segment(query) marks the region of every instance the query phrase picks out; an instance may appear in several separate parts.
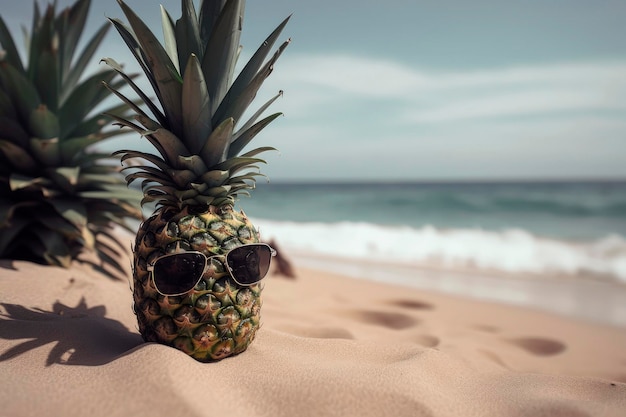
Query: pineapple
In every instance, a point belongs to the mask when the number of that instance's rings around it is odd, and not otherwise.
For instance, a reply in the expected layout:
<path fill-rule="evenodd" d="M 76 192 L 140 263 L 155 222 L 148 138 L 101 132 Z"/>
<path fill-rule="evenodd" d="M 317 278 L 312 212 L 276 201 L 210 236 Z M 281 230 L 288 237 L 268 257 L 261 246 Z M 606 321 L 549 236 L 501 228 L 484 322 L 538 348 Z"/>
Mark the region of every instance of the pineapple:
<path fill-rule="evenodd" d="M 182 17 L 174 22 L 166 10 L 161 8 L 165 43 L 161 44 L 142 20 L 123 1 L 117 0 L 131 28 L 116 19 L 111 20 L 143 70 L 156 95 L 160 108 L 126 75 L 118 63 L 108 57 L 103 60 L 121 74 L 145 104 L 146 112 L 111 86 L 111 90 L 136 112 L 132 119 L 114 116 L 118 125 L 133 129 L 152 144 L 158 154 L 132 150 L 119 151 L 122 161 L 143 161 L 140 165 L 127 165 L 128 183 L 140 180 L 144 194 L 142 204 L 149 203 L 156 208 L 154 213 L 140 225 L 133 249 L 133 285 L 134 308 L 143 340 L 174 346 L 202 362 L 219 360 L 242 352 L 250 345 L 259 327 L 262 283 L 240 286 L 229 272 L 226 260 L 218 256 L 239 247 L 260 242 L 259 233 L 243 212 L 234 209 L 235 201 L 254 187 L 259 164 L 265 162 L 257 156 L 272 147 L 262 147 L 241 153 L 250 141 L 265 127 L 281 114 L 277 113 L 258 119 L 282 93 L 278 93 L 244 121 L 242 116 L 288 43 L 282 43 L 268 60 L 268 54 L 289 19 L 285 19 L 269 36 L 234 79 L 245 0 L 204 0 L 197 14 L 192 0 L 181 0 Z M 179 294 L 166 294 L 156 288 L 155 261 L 167 254 L 200 253 L 211 258 L 194 287 Z"/>
<path fill-rule="evenodd" d="M 110 25 L 103 25 L 77 54 L 77 49 L 86 21 L 90 5 L 90 0 L 80 0 L 56 15 L 55 5 L 49 5 L 42 15 L 36 2 L 31 32 L 26 31 L 27 63 L 23 64 L 14 41 L 4 21 L 0 16 L 0 258 L 19 259 L 68 268 L 74 259 L 93 262 L 93 258 L 81 259 L 82 254 L 95 253 L 98 257 L 96 266 L 113 277 L 126 272 L 116 260 L 126 249 L 111 232 L 115 225 L 134 231 L 127 223 L 128 219 L 141 220 L 141 211 L 136 208 L 142 193 L 129 190 L 118 165 L 111 156 L 96 149 L 103 141 L 124 132 L 117 129 L 105 129 L 111 119 L 95 109 L 112 94 L 100 84 L 103 78 L 117 87 L 125 85 L 123 79 L 111 68 L 89 76 L 83 74 Z M 106 112 L 113 115 L 122 115 L 130 108 L 124 103 L 108 108 Z"/>

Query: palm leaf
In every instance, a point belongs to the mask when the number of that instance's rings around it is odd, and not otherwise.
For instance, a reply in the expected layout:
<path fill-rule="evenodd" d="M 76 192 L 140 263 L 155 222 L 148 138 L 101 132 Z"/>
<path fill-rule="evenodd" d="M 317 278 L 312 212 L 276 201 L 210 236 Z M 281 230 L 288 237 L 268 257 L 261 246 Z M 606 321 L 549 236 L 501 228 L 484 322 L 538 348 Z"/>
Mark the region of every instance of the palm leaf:
<path fill-rule="evenodd" d="M 226 94 L 228 88 L 231 84 L 234 71 L 241 33 L 244 8 L 244 0 L 229 0 L 222 9 L 218 19 L 215 23 L 202 60 L 202 68 L 212 102 L 211 114 L 214 114 L 219 104 Z M 216 123 L 214 118 L 214 125 L 221 124 L 221 119 Z"/>
<path fill-rule="evenodd" d="M 184 75 L 189 58 L 192 54 L 202 59 L 204 51 L 200 37 L 200 31 L 198 23 L 198 17 L 192 0 L 181 0 L 182 12 L 181 18 L 176 21 L 175 31 L 177 50 L 177 56 L 179 57 L 180 73 Z"/>
<path fill-rule="evenodd" d="M 188 61 L 183 79 L 182 103 L 183 117 L 184 122 L 183 127 L 185 142 L 192 153 L 197 154 L 205 143 L 212 131 L 209 94 L 199 61 L 195 55 L 191 54 Z"/>
<path fill-rule="evenodd" d="M 281 113 L 276 113 L 265 118 L 248 129 L 245 130 L 230 146 L 228 157 L 232 157 L 238 155 L 251 141 L 257 134 L 273 121 L 277 118 L 283 114 Z"/>
<path fill-rule="evenodd" d="M 3 60 L 7 62 L 18 70 L 18 71 L 23 73 L 24 69 L 18 52 L 12 36 L 5 23 L 0 15 L 0 43 L 5 53 Z"/>
<path fill-rule="evenodd" d="M 229 178 L 229 174 L 228 170 L 212 170 L 203 174 L 200 178 L 202 182 L 212 187 L 222 185 Z"/>
<path fill-rule="evenodd" d="M 38 66 L 34 82 L 38 91 L 42 102 L 53 112 L 57 112 L 58 107 L 60 87 L 59 82 L 59 71 L 57 57 L 52 45 L 46 45 L 39 53 L 38 62 Z"/>
<path fill-rule="evenodd" d="M 176 36 L 176 25 L 171 17 L 165 8 L 161 5 L 160 7 L 161 11 L 161 16 L 164 39 L 165 48 L 172 61 L 177 68 L 178 71 L 181 75 L 183 72 L 180 68 L 179 60 L 178 56 Z"/>
<path fill-rule="evenodd" d="M 92 37 L 83 50 L 73 67 L 65 69 L 63 73 L 62 86 L 62 93 L 59 99 L 62 105 L 67 99 L 69 95 L 76 87 L 81 76 L 84 72 L 88 64 L 92 62 L 92 59 L 95 52 L 108 32 L 109 26 L 103 25 Z"/>
<path fill-rule="evenodd" d="M 121 155 L 120 161 L 123 163 L 130 159 L 143 159 L 152 164 L 156 166 L 160 169 L 165 172 L 169 167 L 165 161 L 165 160 L 155 155 L 147 153 L 134 150 L 120 150 L 113 153 L 114 156 Z M 138 168 L 133 166 L 129 166 L 124 168 L 124 170 L 129 169 Z"/>
<path fill-rule="evenodd" d="M 73 130 L 72 135 L 77 137 L 81 137 L 91 135 L 112 120 L 104 114 L 114 114 L 120 116 L 126 113 L 129 106 L 125 102 L 111 107 L 83 121 Z M 122 130 L 116 130 L 105 133 L 100 133 L 100 138 L 115 136 L 126 133 Z M 137 103 L 131 102 L 135 105 Z"/>
<path fill-rule="evenodd" d="M 4 154 L 7 161 L 14 167 L 19 167 L 22 172 L 34 172 L 38 168 L 39 164 L 24 148 L 6 140 L 0 139 L 0 154 Z"/>
<path fill-rule="evenodd" d="M 9 118 L 13 120 L 17 120 L 17 113 L 12 101 L 6 93 L 0 89 L 0 117 L 4 117 Z M 3 85 L 0 81 L 0 87 Z M 1 74 L 0 79 L 1 81 Z"/>
<path fill-rule="evenodd" d="M 45 139 L 31 138 L 30 143 L 30 149 L 32 153 L 37 159 L 41 163 L 46 166 L 57 166 L 61 162 L 59 143 L 59 137 L 54 137 Z"/>
<path fill-rule="evenodd" d="M 245 158 L 252 158 L 257 156 L 258 154 L 269 151 L 277 151 L 277 149 L 273 147 L 265 146 L 267 147 L 260 147 L 252 150 L 241 155 L 240 157 Z"/>
<path fill-rule="evenodd" d="M 182 111 L 180 106 L 182 93 L 182 80 L 177 70 L 166 51 L 152 32 L 146 25 L 122 0 L 118 1 L 135 34 L 143 52 L 146 56 L 146 62 L 156 82 L 157 88 L 156 92 L 169 122 L 169 127 L 176 136 L 182 136 L 181 125 L 182 127 Z"/>
<path fill-rule="evenodd" d="M 70 68 L 76 48 L 83 32 L 86 22 L 90 5 L 90 0 L 79 0 L 65 13 L 63 13 L 59 16 L 57 24 L 63 26 L 61 31 L 62 35 L 59 39 L 61 43 L 59 48 L 60 62 L 60 69 L 62 74 L 67 74 Z M 62 78 L 61 83 L 68 85 L 66 80 Z M 96 33 L 95 37 L 99 36 Z M 81 67 L 84 71 L 84 66 Z"/>
<path fill-rule="evenodd" d="M 159 130 L 161 135 L 167 136 L 167 138 L 172 145 L 181 145 L 180 141 L 170 132 L 164 129 L 150 130 L 147 130 L 140 126 L 122 117 L 111 114 L 106 115 L 115 120 L 117 125 L 130 128 L 146 138 L 156 149 L 168 166 L 172 166 L 178 154 L 175 152 L 179 149 L 173 149 L 164 148 L 157 136 L 153 135 Z M 166 134 L 162 132 L 169 132 L 169 135 Z M 185 149 L 183 144 L 181 149 Z M 112 155 L 118 154 L 117 152 Z M 143 159 L 143 156 L 139 157 Z"/>
<path fill-rule="evenodd" d="M 2 233 L 0 233 L 0 253 L 6 253 L 17 246 L 14 242 L 22 236 L 23 236 L 25 230 L 27 230 L 30 224 L 30 220 L 23 217 L 17 217 L 11 216 L 11 227 L 2 227 Z M 0 210 L 1 212 L 5 210 Z"/>
<path fill-rule="evenodd" d="M 234 127 L 234 120 L 230 117 L 216 127 L 209 137 L 200 151 L 200 156 L 208 168 L 211 168 L 215 165 L 225 160 L 228 154 L 228 150 L 230 139 L 232 135 Z"/>
<path fill-rule="evenodd" d="M 84 203 L 77 199 L 62 199 L 56 198 L 48 200 L 57 213 L 79 230 L 87 227 L 88 215 L 86 207 Z"/>
<path fill-rule="evenodd" d="M 269 100 L 254 113 L 241 128 L 237 131 L 233 137 L 232 142 L 236 141 L 240 135 L 241 135 L 250 128 L 263 113 L 280 97 L 283 95 L 283 91 L 281 89 L 276 95 Z"/>
<path fill-rule="evenodd" d="M 76 155 L 79 154 L 88 147 L 92 145 L 101 141 L 101 137 L 94 135 L 89 135 L 87 136 L 82 136 L 74 137 L 61 141 L 59 145 L 59 149 L 61 160 L 63 165 L 73 165 L 73 160 Z"/>
<path fill-rule="evenodd" d="M 237 77 L 227 93 L 215 114 L 214 118 L 219 121 L 226 114 L 232 114 L 232 109 L 234 101 L 240 96 L 255 77 L 265 61 L 275 42 L 288 22 L 291 16 L 289 16 L 269 35 L 246 64 Z"/>
<path fill-rule="evenodd" d="M 124 107 L 128 106 L 128 107 L 134 111 L 139 115 L 146 119 L 152 120 L 139 106 L 130 99 L 116 89 L 112 87 L 106 82 L 102 80 L 102 83 L 106 89 L 107 89 L 119 98 L 125 103 Z M 117 114 L 117 112 L 109 111 L 105 111 L 104 114 Z M 151 121 L 155 124 L 158 122 Z"/>
<path fill-rule="evenodd" d="M 132 77 L 124 72 L 122 67 L 114 60 L 110 58 L 105 58 L 100 61 L 104 62 L 115 71 L 122 76 L 122 77 L 127 83 L 139 96 L 143 102 L 149 108 L 152 113 L 157 119 L 159 123 L 164 126 L 168 125 L 166 117 L 154 103 L 132 79 Z"/>
<path fill-rule="evenodd" d="M 249 157 L 235 157 L 222 162 L 212 168 L 215 170 L 221 170 L 228 171 L 230 175 L 238 171 L 242 168 L 251 166 L 252 164 L 259 163 L 264 163 L 265 161 L 261 159 Z"/>
<path fill-rule="evenodd" d="M 137 41 L 130 31 L 117 19 L 109 19 L 119 33 L 145 74 L 152 87 L 153 91 L 157 94 L 157 98 L 161 101 L 156 80 L 150 69 L 147 65 L 145 57 Z M 131 86 L 140 96 L 153 113 L 161 125 L 167 128 L 169 127 L 169 123 L 166 117 L 143 91 L 131 81 L 123 71 L 120 65 L 116 63 L 113 59 L 105 58 L 104 61 L 124 77 Z M 113 67 L 112 63 L 116 64 Z"/>
<path fill-rule="evenodd" d="M 192 155 L 188 156 L 179 155 L 178 157 L 179 165 L 189 169 L 197 175 L 201 175 L 208 170 L 207 166 L 200 156 L 196 155 Z"/>
<path fill-rule="evenodd" d="M 105 89 L 102 84 L 102 81 L 111 82 L 115 76 L 115 71 L 108 70 L 94 74 L 82 82 L 69 96 L 58 112 L 61 129 L 60 136 L 63 138 L 70 136 L 75 129 L 89 112 L 109 94 L 109 90 Z"/>
<path fill-rule="evenodd" d="M 170 178 L 160 169 L 148 166 L 142 166 L 140 171 L 134 172 L 130 174 L 126 175 L 126 179 L 130 184 L 129 178 L 133 179 L 133 181 L 139 178 L 154 178 L 155 180 L 166 181 L 170 181 Z"/>
<path fill-rule="evenodd" d="M 199 16 L 200 35 L 202 43 L 202 50 L 205 51 L 207 47 L 211 34 L 219 16 L 225 5 L 228 0 L 214 0 L 210 1 L 202 1 Z"/>
<path fill-rule="evenodd" d="M 55 231 L 49 229 L 45 229 L 31 229 L 43 246 L 41 256 L 45 259 L 48 264 L 56 265 L 65 268 L 69 268 L 72 259 L 70 254 L 71 252 L 61 235 Z"/>
<path fill-rule="evenodd" d="M 0 116 L 0 126 L 2 126 L 2 130 L 0 132 L 0 139 L 7 140 L 18 146 L 23 147 L 28 147 L 28 141 L 30 136 L 17 121 L 13 118 L 2 116 Z"/>
<path fill-rule="evenodd" d="M 58 139 L 60 132 L 60 122 L 56 115 L 52 112 L 44 105 L 40 105 L 31 112 L 29 123 L 31 136 L 37 139 Z"/>
<path fill-rule="evenodd" d="M 0 83 L 7 95 L 15 105 L 15 107 L 22 121 L 25 123 L 30 119 L 31 112 L 41 104 L 39 94 L 35 88 L 22 73 L 18 72 L 14 67 L 5 62 L 0 62 Z"/>
<path fill-rule="evenodd" d="M 238 121 L 243 113 L 254 99 L 260 87 L 273 70 L 273 66 L 290 42 L 289 40 L 283 43 L 268 62 L 260 69 L 254 77 L 245 87 L 237 97 L 229 104 L 228 111 L 228 115 Z M 219 121 L 220 114 L 215 113 L 213 120 L 214 124 Z"/>

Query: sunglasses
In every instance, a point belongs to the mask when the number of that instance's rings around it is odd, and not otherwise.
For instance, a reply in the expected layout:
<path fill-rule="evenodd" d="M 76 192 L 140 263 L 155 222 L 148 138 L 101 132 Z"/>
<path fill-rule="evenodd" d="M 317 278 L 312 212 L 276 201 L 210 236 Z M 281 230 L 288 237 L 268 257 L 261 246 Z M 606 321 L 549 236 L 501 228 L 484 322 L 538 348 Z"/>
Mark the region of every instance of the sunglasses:
<path fill-rule="evenodd" d="M 184 294 L 192 290 L 200 281 L 209 265 L 209 260 L 216 258 L 224 258 L 224 265 L 234 281 L 241 286 L 251 286 L 262 280 L 268 273 L 272 257 L 276 255 L 276 250 L 265 244 L 260 243 L 256 244 L 248 244 L 237 247 L 224 254 L 207 257 L 204 253 L 195 251 L 167 254 L 157 258 L 146 267 L 150 273 L 155 287 L 160 294 L 168 296 L 175 296 Z"/>

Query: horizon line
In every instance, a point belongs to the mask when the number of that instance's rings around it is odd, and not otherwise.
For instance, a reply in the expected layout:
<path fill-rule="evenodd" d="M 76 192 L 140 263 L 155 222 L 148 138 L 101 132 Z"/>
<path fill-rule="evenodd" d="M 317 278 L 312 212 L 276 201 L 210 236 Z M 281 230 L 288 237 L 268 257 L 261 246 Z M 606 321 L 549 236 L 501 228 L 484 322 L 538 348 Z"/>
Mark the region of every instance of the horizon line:
<path fill-rule="evenodd" d="M 346 184 L 447 184 L 471 183 L 476 184 L 496 184 L 545 183 L 609 183 L 626 183 L 626 177 L 595 177 L 565 178 L 561 177 L 531 178 L 486 178 L 482 177 L 470 178 L 463 178 L 458 178 L 435 179 L 417 178 L 362 179 L 354 178 L 340 178 L 318 179 L 311 178 L 291 179 L 280 178 L 267 181 L 256 181 L 257 186 L 263 186 L 275 184 L 302 184 L 306 185 L 325 184 L 335 184 L 339 185 Z"/>

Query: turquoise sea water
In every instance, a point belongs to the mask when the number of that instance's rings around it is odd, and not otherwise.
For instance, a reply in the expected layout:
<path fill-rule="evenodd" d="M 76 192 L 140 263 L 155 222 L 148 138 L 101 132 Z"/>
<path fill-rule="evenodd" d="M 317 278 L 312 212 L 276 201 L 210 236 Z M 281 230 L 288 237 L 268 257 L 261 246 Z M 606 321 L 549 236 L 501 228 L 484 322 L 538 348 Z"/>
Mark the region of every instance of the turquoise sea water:
<path fill-rule="evenodd" d="M 264 238 L 274 238 L 288 245 L 292 250 L 355 259 L 384 256 L 391 261 L 414 265 L 465 267 L 538 274 L 591 274 L 626 283 L 626 181 L 601 182 L 519 182 L 497 183 L 478 182 L 438 183 L 336 183 L 319 184 L 259 183 L 251 198 L 243 198 L 237 203 L 258 225 Z"/>
<path fill-rule="evenodd" d="M 242 198 L 239 203 L 250 216 L 266 219 L 285 221 L 334 223 L 345 221 L 370 223 L 380 225 L 405 225 L 419 228 L 428 225 L 443 229 L 476 228 L 495 231 L 507 228 L 521 228 L 536 235 L 567 239 L 594 239 L 616 234 L 626 237 L 626 182 L 580 182 L 456 183 L 410 183 L 316 184 L 260 183 L 250 199 Z"/>

